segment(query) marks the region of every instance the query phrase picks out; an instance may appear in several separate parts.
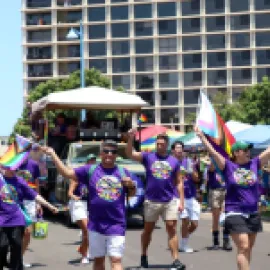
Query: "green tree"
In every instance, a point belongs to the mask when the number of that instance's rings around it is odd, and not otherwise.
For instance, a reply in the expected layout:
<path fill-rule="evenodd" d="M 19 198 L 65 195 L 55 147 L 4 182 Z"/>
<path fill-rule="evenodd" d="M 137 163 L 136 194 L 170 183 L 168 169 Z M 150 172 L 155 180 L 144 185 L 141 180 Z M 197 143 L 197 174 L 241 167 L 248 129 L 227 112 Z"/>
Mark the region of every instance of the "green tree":
<path fill-rule="evenodd" d="M 70 75 L 67 79 L 51 79 L 45 82 L 40 84 L 30 92 L 27 101 L 32 103 L 45 96 L 51 93 L 56 92 L 64 91 L 72 89 L 80 88 L 80 71 L 76 71 Z M 31 136 L 31 128 L 29 118 L 30 111 L 30 107 L 26 106 L 23 110 L 21 118 L 17 120 L 16 124 L 14 126 L 12 134 L 10 136 L 10 142 L 12 142 L 14 138 L 14 134 L 17 133 L 27 137 Z M 110 88 L 110 81 L 107 77 L 103 75 L 96 69 L 93 68 L 85 71 L 85 82 L 86 86 L 98 86 L 106 88 Z M 56 114 L 60 112 L 64 112 L 68 117 L 78 116 L 78 111 L 66 111 L 59 110 L 55 111 L 49 111 L 47 116 L 49 120 L 49 126 L 53 126 L 53 120 Z M 120 91 L 124 91 L 124 87 L 118 87 L 117 90 Z M 106 112 L 107 114 L 114 115 L 114 113 L 110 112 Z M 103 116 L 104 112 L 101 113 Z"/>

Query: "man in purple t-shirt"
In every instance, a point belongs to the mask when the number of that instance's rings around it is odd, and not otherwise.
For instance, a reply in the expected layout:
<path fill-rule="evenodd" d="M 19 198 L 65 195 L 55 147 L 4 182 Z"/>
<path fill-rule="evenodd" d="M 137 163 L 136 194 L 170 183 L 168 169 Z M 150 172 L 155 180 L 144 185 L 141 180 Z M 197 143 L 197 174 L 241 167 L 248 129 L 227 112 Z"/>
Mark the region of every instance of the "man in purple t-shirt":
<path fill-rule="evenodd" d="M 116 142 L 108 140 L 102 143 L 100 153 L 101 163 L 97 165 L 85 165 L 75 169 L 66 167 L 58 157 L 52 148 L 42 147 L 43 151 L 51 156 L 59 172 L 68 179 L 72 179 L 77 182 L 88 186 L 88 198 L 89 220 L 88 226 L 89 232 L 89 244 L 91 255 L 94 259 L 94 270 L 105 269 L 105 256 L 109 255 L 111 263 L 111 269 L 122 269 L 122 259 L 125 243 L 126 217 L 125 200 L 126 196 L 134 196 L 136 191 L 136 185 L 131 179 L 130 174 L 127 170 L 119 168 L 115 163 L 118 151 L 118 147 Z"/>
<path fill-rule="evenodd" d="M 179 242 L 179 249 L 181 252 L 190 253 L 194 252 L 193 249 L 188 246 L 188 241 L 192 233 L 194 233 L 198 226 L 198 222 L 200 217 L 200 205 L 196 198 L 196 185 L 199 181 L 198 172 L 192 162 L 192 160 L 184 156 L 184 144 L 180 141 L 176 141 L 172 144 L 171 148 L 173 156 L 179 160 L 181 176 L 183 177 L 184 186 L 185 206 L 184 210 L 180 213 L 179 217 L 182 221 L 182 225 L 181 230 L 182 238 Z"/>
<path fill-rule="evenodd" d="M 24 179 L 28 185 L 30 187 L 34 190 L 39 193 L 39 183 L 40 171 L 38 163 L 30 158 L 28 158 L 25 162 L 21 164 L 16 173 L 17 175 L 18 176 Z M 33 222 L 37 222 L 37 215 L 38 211 L 41 215 L 42 214 L 42 210 L 40 205 L 35 202 L 35 200 L 33 200 L 25 199 L 23 202 L 25 210 L 31 218 Z M 23 253 L 24 255 L 30 243 L 31 235 L 31 233 L 33 229 L 34 223 L 26 228 L 25 229 L 23 243 Z M 32 264 L 24 263 L 24 267 L 26 268 L 30 268 Z"/>
<path fill-rule="evenodd" d="M 178 259 L 177 221 L 178 217 L 178 210 L 182 211 L 184 207 L 184 196 L 182 179 L 180 173 L 178 160 L 168 154 L 168 147 L 169 139 L 166 134 L 161 134 L 157 136 L 156 143 L 156 152 L 153 153 L 137 152 L 133 150 L 133 141 L 137 130 L 130 130 L 126 150 L 127 156 L 143 164 L 146 170 L 146 184 L 144 210 L 144 217 L 145 221 L 144 226 L 144 230 L 141 237 L 142 244 L 141 257 L 141 266 L 148 269 L 148 261 L 147 252 L 151 239 L 152 233 L 159 216 L 161 216 L 165 222 L 168 234 L 169 244 L 173 259 L 173 268 L 182 270 L 186 268 Z M 176 188 L 181 199 L 179 206 L 179 201 L 175 196 L 175 192 Z"/>

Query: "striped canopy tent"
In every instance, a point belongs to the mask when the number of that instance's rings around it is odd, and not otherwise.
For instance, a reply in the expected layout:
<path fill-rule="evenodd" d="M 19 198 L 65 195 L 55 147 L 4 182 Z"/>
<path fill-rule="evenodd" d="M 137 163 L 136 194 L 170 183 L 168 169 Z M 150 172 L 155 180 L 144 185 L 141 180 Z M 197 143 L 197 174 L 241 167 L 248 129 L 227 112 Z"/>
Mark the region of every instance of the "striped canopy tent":
<path fill-rule="evenodd" d="M 158 135 L 155 135 L 143 141 L 142 140 L 141 147 L 141 151 L 143 151 L 150 152 L 155 150 L 156 140 L 156 136 Z M 178 138 L 183 136 L 184 134 L 184 133 L 170 129 L 167 129 L 165 133 L 169 136 L 170 140 L 170 143 L 172 140 L 176 140 Z"/>

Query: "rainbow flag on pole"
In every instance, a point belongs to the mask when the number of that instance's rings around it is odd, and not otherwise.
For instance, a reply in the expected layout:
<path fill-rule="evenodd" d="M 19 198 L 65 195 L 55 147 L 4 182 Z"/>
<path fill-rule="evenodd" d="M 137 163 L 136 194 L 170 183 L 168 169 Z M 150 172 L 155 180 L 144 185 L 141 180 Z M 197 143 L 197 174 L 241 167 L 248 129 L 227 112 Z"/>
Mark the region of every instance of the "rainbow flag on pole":
<path fill-rule="evenodd" d="M 204 132 L 210 142 L 218 152 L 220 152 L 223 156 L 227 157 L 231 156 L 231 146 L 235 143 L 235 139 L 225 124 L 223 120 L 220 116 L 215 110 L 213 106 L 205 94 L 201 90 L 200 97 L 200 108 L 197 117 L 196 123 L 203 133 Z"/>
<path fill-rule="evenodd" d="M 148 119 L 144 114 L 141 114 L 138 120 L 138 124 L 145 123 L 149 120 Z"/>
<path fill-rule="evenodd" d="M 19 135 L 17 135 L 16 134 L 14 143 L 9 147 L 5 153 L 0 159 L 0 165 L 1 165 L 12 170 L 15 170 L 28 158 L 32 144 L 29 140 Z"/>

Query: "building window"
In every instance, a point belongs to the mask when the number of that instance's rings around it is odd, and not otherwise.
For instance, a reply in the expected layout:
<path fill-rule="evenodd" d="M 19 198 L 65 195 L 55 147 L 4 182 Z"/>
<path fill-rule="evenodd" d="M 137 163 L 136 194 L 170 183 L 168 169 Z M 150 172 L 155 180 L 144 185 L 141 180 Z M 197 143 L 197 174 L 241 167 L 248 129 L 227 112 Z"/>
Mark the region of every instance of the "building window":
<path fill-rule="evenodd" d="M 78 45 L 69 45 L 68 48 L 68 57 L 80 57 L 80 46 Z M 66 57 L 65 50 L 63 50 L 59 49 L 58 53 L 60 54 L 58 55 L 64 55 L 61 57 Z"/>
<path fill-rule="evenodd" d="M 236 52 L 232 52 L 232 66 L 247 66 L 251 65 L 251 55 L 250 51 L 238 51 Z"/>
<path fill-rule="evenodd" d="M 250 84 L 252 80 L 252 73 L 251 69 L 236 69 L 232 70 L 232 83 L 235 84 Z"/>
<path fill-rule="evenodd" d="M 233 102 L 237 101 L 240 97 L 242 93 L 244 90 L 244 88 L 242 87 L 240 88 L 233 88 L 232 91 L 232 100 Z"/>
<path fill-rule="evenodd" d="M 112 64 L 113 72 L 114 73 L 129 72 L 130 70 L 130 59 L 129 57 L 127 58 L 116 58 L 112 60 Z"/>
<path fill-rule="evenodd" d="M 257 29 L 268 28 L 270 27 L 270 14 L 256 14 L 255 17 L 255 24 Z"/>
<path fill-rule="evenodd" d="M 179 123 L 179 112 L 178 108 L 169 108 L 165 109 L 161 109 L 161 122 L 165 124 L 168 124 Z"/>
<path fill-rule="evenodd" d="M 147 124 L 155 124 L 155 110 L 153 109 L 146 109 L 141 111 L 143 115 L 144 114 L 147 118 Z"/>
<path fill-rule="evenodd" d="M 177 66 L 178 62 L 177 57 L 177 55 L 170 55 L 166 56 L 159 56 L 159 69 L 162 70 L 174 70 L 178 69 Z"/>
<path fill-rule="evenodd" d="M 151 22 L 135 22 L 135 36 L 152 36 L 153 34 L 153 23 Z"/>
<path fill-rule="evenodd" d="M 257 81 L 258 83 L 262 81 L 263 77 L 267 77 L 270 78 L 270 68 L 259 68 L 261 69 L 257 69 Z"/>
<path fill-rule="evenodd" d="M 178 73 L 160 73 L 159 76 L 159 88 L 178 88 L 178 82 L 179 76 L 178 78 Z"/>
<path fill-rule="evenodd" d="M 97 69 L 98 70 L 103 73 L 107 73 L 107 60 L 105 59 L 91 59 L 89 62 L 90 69 L 93 68 Z"/>
<path fill-rule="evenodd" d="M 27 0 L 27 7 L 30 8 L 38 8 L 51 7 L 51 0 Z"/>
<path fill-rule="evenodd" d="M 116 24 L 112 24 L 111 26 L 111 30 L 112 32 L 111 33 L 113 38 L 116 38 L 129 37 L 129 27 L 128 23 L 118 23 Z"/>
<path fill-rule="evenodd" d="M 202 55 L 200 54 L 185 54 L 184 56 L 183 54 L 184 69 L 192 69 L 201 68 L 202 64 Z"/>
<path fill-rule="evenodd" d="M 220 13 L 224 13 L 225 11 L 225 0 L 205 0 L 207 1 L 206 8 L 206 12 L 207 14 Z"/>
<path fill-rule="evenodd" d="M 191 0 L 189 1 L 182 1 L 180 2 L 182 6 L 182 16 L 187 16 L 191 15 L 200 14 L 200 0 Z"/>
<path fill-rule="evenodd" d="M 234 48 L 243 48 L 250 47 L 250 34 L 248 33 L 240 33 L 236 34 L 231 34 L 231 47 Z"/>
<path fill-rule="evenodd" d="M 153 89 L 154 87 L 154 75 L 152 74 L 145 74 L 141 75 L 136 75 L 136 88 L 139 89 Z"/>
<path fill-rule="evenodd" d="M 184 86 L 188 87 L 191 86 L 201 86 L 202 82 L 202 72 L 200 71 L 196 72 L 185 72 L 184 75 Z"/>
<path fill-rule="evenodd" d="M 49 45 L 48 47 L 29 47 L 27 53 L 27 59 L 50 59 L 52 56 L 52 49 Z"/>
<path fill-rule="evenodd" d="M 208 68 L 210 68 L 226 66 L 226 53 L 224 52 L 215 52 L 211 53 L 207 53 L 207 64 Z"/>
<path fill-rule="evenodd" d="M 207 35 L 207 49 L 210 50 L 221 49 L 225 48 L 225 35 L 223 34 L 220 34 L 216 35 Z"/>
<path fill-rule="evenodd" d="M 174 2 L 170 2 L 166 3 L 158 3 L 157 5 L 158 17 L 167 17 L 176 16 L 176 3 Z"/>
<path fill-rule="evenodd" d="M 152 56 L 149 56 L 145 57 L 137 57 L 136 60 L 136 71 L 152 71 L 153 69 L 153 58 Z"/>
<path fill-rule="evenodd" d="M 80 11 L 70 11 L 72 12 L 68 12 L 67 15 L 67 23 L 77 23 L 81 21 L 82 17 L 82 12 Z M 58 19 L 60 19 L 59 17 Z"/>
<path fill-rule="evenodd" d="M 194 90 L 184 90 L 184 103 L 185 105 L 198 104 L 199 97 L 200 93 L 200 90 L 198 89 Z"/>
<path fill-rule="evenodd" d="M 136 54 L 146 54 L 153 53 L 153 41 L 152 39 L 149 39 L 145 40 L 135 40 L 135 50 Z"/>
<path fill-rule="evenodd" d="M 28 94 L 33 90 L 40 84 L 45 82 L 47 81 L 29 81 L 28 84 Z"/>
<path fill-rule="evenodd" d="M 52 64 L 50 63 L 46 64 L 30 64 L 28 67 L 28 76 L 31 77 L 43 77 L 52 76 L 53 71 L 52 70 Z"/>
<path fill-rule="evenodd" d="M 114 89 L 120 86 L 121 86 L 125 89 L 130 89 L 130 75 L 114 75 L 112 79 L 113 87 Z"/>
<path fill-rule="evenodd" d="M 80 70 L 80 62 L 71 62 L 73 63 L 68 63 L 68 74 L 70 74 L 76 71 Z"/>
<path fill-rule="evenodd" d="M 250 5 L 249 0 L 242 0 L 240 1 L 230 0 L 230 11 L 233 12 L 238 12 L 249 11 L 249 7 Z"/>
<path fill-rule="evenodd" d="M 236 30 L 249 29 L 250 27 L 250 15 L 240 15 L 236 16 L 231 16 L 231 28 L 232 30 Z"/>
<path fill-rule="evenodd" d="M 112 6 L 111 9 L 111 20 L 128 20 L 129 15 L 128 6 Z"/>
<path fill-rule="evenodd" d="M 255 10 L 265 10 L 270 9 L 270 1 L 268 0 L 258 0 L 254 1 L 255 6 Z"/>
<path fill-rule="evenodd" d="M 270 46 L 270 32 L 257 32 L 256 35 L 256 45 L 257 47 Z"/>
<path fill-rule="evenodd" d="M 164 91 L 160 91 L 159 93 L 160 101 L 160 105 L 163 106 L 174 106 L 179 104 L 179 95 L 178 90 L 168 90 Z"/>
<path fill-rule="evenodd" d="M 111 3 L 126 2 L 128 2 L 128 0 L 111 0 Z"/>
<path fill-rule="evenodd" d="M 182 50 L 185 51 L 201 50 L 201 37 L 199 36 L 188 36 L 184 37 L 183 35 L 182 40 Z"/>
<path fill-rule="evenodd" d="M 105 4 L 105 0 L 88 0 L 88 4 Z"/>
<path fill-rule="evenodd" d="M 207 72 L 207 85 L 212 86 L 226 85 L 227 83 L 227 71 L 225 70 L 212 70 Z"/>
<path fill-rule="evenodd" d="M 144 5 L 135 5 L 134 8 L 134 17 L 135 19 L 146 18 L 152 18 L 152 5 L 150 4 L 146 4 Z"/>
<path fill-rule="evenodd" d="M 160 39 L 159 40 L 159 52 L 176 52 L 177 50 L 177 39 L 175 38 L 162 38 Z"/>
<path fill-rule="evenodd" d="M 183 19 L 182 22 L 182 32 L 185 33 L 200 32 L 200 18 L 192 18 L 190 19 Z"/>
<path fill-rule="evenodd" d="M 225 18 L 224 16 L 220 16 L 218 17 L 210 17 L 206 18 L 206 24 L 207 32 L 224 31 L 225 29 Z"/>
<path fill-rule="evenodd" d="M 130 46 L 129 41 L 113 41 L 112 44 L 112 54 L 115 55 L 120 55 L 129 54 L 130 52 Z"/>
<path fill-rule="evenodd" d="M 158 22 L 158 29 L 159 35 L 176 34 L 177 32 L 177 27 L 176 20 L 163 20 Z"/>
<path fill-rule="evenodd" d="M 37 42 L 46 42 L 51 41 L 51 32 L 50 30 L 47 30 L 43 31 L 29 31 L 28 34 L 28 41 L 29 43 L 34 42 L 32 43 Z"/>
<path fill-rule="evenodd" d="M 106 47 L 107 43 L 105 42 L 93 42 L 95 43 L 90 43 L 89 46 L 89 56 L 106 56 L 107 54 L 107 45 Z"/>
<path fill-rule="evenodd" d="M 135 93 L 141 97 L 141 98 L 147 102 L 152 106 L 156 105 L 155 104 L 155 92 L 151 91 L 138 91 Z"/>
<path fill-rule="evenodd" d="M 26 24 L 29 25 L 50 25 L 51 23 L 51 14 L 49 13 L 41 13 L 39 14 L 28 14 L 26 20 Z"/>
<path fill-rule="evenodd" d="M 103 23 L 102 25 L 93 25 L 89 26 L 89 37 L 90 41 L 92 39 L 104 39 L 106 36 L 106 27 Z"/>
<path fill-rule="evenodd" d="M 105 7 L 91 7 L 90 9 L 89 7 L 88 14 L 88 21 L 103 21 L 104 23 L 105 19 Z"/>
<path fill-rule="evenodd" d="M 257 64 L 260 65 L 269 65 L 270 63 L 270 50 L 257 50 L 256 52 Z"/>

